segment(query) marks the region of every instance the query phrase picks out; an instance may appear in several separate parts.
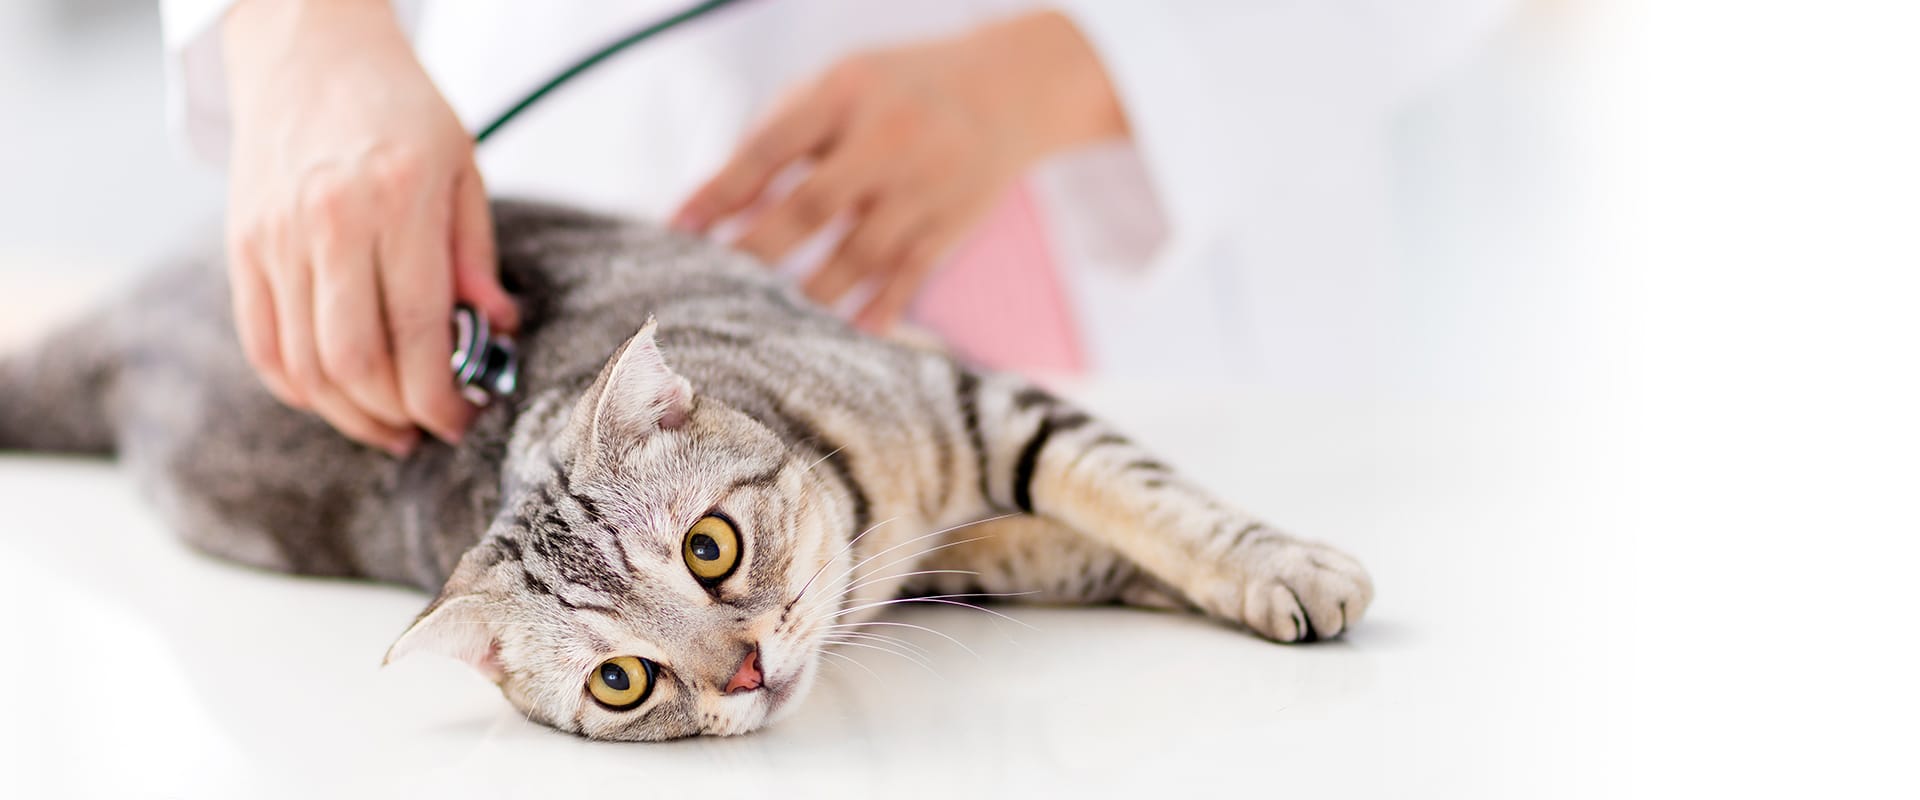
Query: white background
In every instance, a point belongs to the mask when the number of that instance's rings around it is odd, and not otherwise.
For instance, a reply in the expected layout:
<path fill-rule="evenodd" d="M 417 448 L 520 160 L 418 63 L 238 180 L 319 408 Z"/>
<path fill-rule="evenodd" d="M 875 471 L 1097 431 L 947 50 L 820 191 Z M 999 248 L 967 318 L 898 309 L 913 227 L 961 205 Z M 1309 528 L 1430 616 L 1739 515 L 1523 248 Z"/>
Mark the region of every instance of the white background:
<path fill-rule="evenodd" d="M 1041 634 L 946 613 L 909 616 L 966 640 L 982 660 L 926 636 L 942 679 L 879 654 L 825 684 L 797 717 L 759 736 L 658 747 L 593 745 L 530 728 L 459 671 L 420 664 L 378 672 L 369 666 L 422 599 L 399 590 L 293 581 L 212 564 L 175 546 L 125 481 L 101 466 L 0 459 L 1 794 L 204 796 L 362 791 L 490 796 L 630 788 L 735 795 L 788 786 L 809 794 L 994 794 L 1077 789 L 1136 794 L 1195 785 L 1232 786 L 1251 796 L 1914 796 L 1916 583 L 1920 530 L 1920 358 L 1920 225 L 1919 11 L 1904 3 L 1536 3 L 1412 110 L 1399 134 L 1403 266 L 1410 278 L 1394 385 L 1381 396 L 1252 395 L 1228 387 L 1091 386 L 1086 396 L 1227 494 L 1288 526 L 1346 544 L 1371 565 L 1382 591 L 1372 617 L 1345 642 L 1320 648 L 1273 648 L 1193 621 L 1121 612 L 1020 612 Z M 160 135 L 157 36 L 118 4 L 14 2 L 0 13 L 0 341 L 15 342 L 59 309 L 217 222 L 218 179 L 174 162 Z"/>

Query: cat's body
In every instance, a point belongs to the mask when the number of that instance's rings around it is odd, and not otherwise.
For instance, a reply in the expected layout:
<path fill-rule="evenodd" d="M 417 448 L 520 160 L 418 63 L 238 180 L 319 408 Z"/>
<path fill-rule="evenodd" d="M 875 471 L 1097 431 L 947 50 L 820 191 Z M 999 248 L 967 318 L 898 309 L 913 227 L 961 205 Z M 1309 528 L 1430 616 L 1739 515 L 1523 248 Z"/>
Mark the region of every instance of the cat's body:
<path fill-rule="evenodd" d="M 1114 602 L 1197 609 L 1288 642 L 1338 634 L 1364 611 L 1372 589 L 1359 565 L 1331 548 L 1290 538 L 1214 500 L 1111 430 L 1019 379 L 975 373 L 943 355 L 866 337 L 800 300 L 756 264 L 690 238 L 550 207 L 503 203 L 495 207 L 504 282 L 522 301 L 520 391 L 482 411 L 459 446 L 428 443 L 404 461 L 350 443 L 313 418 L 278 405 L 254 379 L 233 338 L 221 271 L 206 263 L 164 273 L 98 316 L 53 337 L 44 348 L 0 362 L 0 448 L 119 453 L 188 541 L 209 552 L 270 570 L 391 580 L 442 593 L 394 650 L 434 649 L 464 658 L 495 679 L 513 703 L 547 724 L 599 738 L 642 739 L 743 731 L 762 725 L 804 691 L 825 645 L 871 635 L 850 627 L 898 595 L 1013 595 L 1039 602 Z M 646 686 L 630 710 L 599 676 L 615 656 L 629 659 L 607 677 Z M 702 530 L 738 540 L 727 555 Z"/>

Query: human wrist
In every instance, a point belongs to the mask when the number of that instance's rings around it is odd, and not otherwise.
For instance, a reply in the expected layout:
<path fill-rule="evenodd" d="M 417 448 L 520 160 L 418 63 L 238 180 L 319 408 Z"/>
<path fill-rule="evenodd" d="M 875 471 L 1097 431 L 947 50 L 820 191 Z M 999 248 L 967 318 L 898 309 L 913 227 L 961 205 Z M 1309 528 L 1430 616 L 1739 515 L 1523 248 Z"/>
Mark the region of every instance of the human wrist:
<path fill-rule="evenodd" d="M 1102 140 L 1127 136 L 1128 126 L 1122 105 L 1094 48 L 1069 18 L 1057 11 L 1040 11 L 1023 14 L 974 30 L 965 37 L 988 75 L 986 92 L 1019 135 L 1030 158 L 1036 159 Z"/>
<path fill-rule="evenodd" d="M 230 7 L 219 24 L 231 99 L 237 104 L 244 104 L 254 97 L 300 90 L 304 87 L 280 85 L 288 67 L 305 62 L 321 63 L 388 46 L 404 47 L 406 40 L 389 0 L 239 0 Z"/>

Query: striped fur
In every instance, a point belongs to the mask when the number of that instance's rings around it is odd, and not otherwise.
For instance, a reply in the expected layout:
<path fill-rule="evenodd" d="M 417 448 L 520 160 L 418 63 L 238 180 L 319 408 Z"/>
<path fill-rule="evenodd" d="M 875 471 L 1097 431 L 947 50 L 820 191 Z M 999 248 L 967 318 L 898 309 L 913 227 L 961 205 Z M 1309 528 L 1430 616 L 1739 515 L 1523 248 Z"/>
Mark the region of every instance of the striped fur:
<path fill-rule="evenodd" d="M 1283 642 L 1337 636 L 1365 613 L 1372 586 L 1356 561 L 1326 546 L 1292 538 L 1212 497 L 1108 426 L 1020 378 L 976 372 L 940 354 L 865 337 L 800 300 L 754 263 L 690 238 L 558 208 L 504 202 L 495 206 L 505 282 L 524 302 L 522 392 L 485 410 L 460 446 L 429 444 L 403 462 L 344 441 L 317 421 L 277 406 L 253 380 L 232 337 L 219 269 L 209 264 L 172 269 L 47 348 L 1 363 L 0 446 L 118 452 L 191 544 L 225 557 L 283 572 L 368 577 L 440 592 L 389 655 L 436 651 L 469 660 L 530 718 L 593 738 L 643 740 L 744 732 L 766 724 L 805 693 L 825 649 L 859 634 L 839 625 L 870 620 L 890 598 L 1010 594 L 1048 603 L 1114 603 L 1197 610 Z M 723 513 L 743 531 L 743 566 L 712 590 L 691 579 L 680 550 L 685 531 L 707 513 Z M 607 711 L 585 693 L 586 674 L 614 655 L 641 656 L 662 665 L 654 696 L 633 711 Z M 762 690 L 730 695 L 721 690 L 742 658 L 757 651 L 767 683 Z"/>

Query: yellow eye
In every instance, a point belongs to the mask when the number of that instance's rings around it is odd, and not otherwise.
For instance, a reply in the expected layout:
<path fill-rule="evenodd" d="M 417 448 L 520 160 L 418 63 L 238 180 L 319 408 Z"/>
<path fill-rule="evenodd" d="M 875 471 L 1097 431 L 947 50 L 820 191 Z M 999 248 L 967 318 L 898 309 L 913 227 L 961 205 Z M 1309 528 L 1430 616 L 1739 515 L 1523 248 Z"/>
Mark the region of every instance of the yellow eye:
<path fill-rule="evenodd" d="M 634 656 L 620 656 L 606 660 L 593 670 L 588 682 L 589 693 L 600 703 L 612 711 L 624 711 L 636 707 L 646 699 L 652 688 L 655 671 L 652 662 Z"/>
<path fill-rule="evenodd" d="M 718 515 L 709 515 L 698 521 L 685 535 L 683 543 L 683 557 L 692 574 L 704 584 L 716 583 L 730 575 L 737 565 L 740 557 L 740 537 L 732 522 Z"/>

